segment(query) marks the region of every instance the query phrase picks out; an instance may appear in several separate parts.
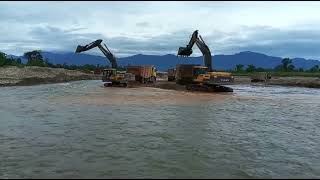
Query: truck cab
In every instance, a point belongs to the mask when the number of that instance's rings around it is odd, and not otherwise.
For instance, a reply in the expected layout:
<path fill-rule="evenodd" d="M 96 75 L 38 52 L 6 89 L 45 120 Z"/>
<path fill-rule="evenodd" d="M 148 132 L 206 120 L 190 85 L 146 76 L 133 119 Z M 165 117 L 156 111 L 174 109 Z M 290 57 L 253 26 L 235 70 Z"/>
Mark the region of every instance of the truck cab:
<path fill-rule="evenodd" d="M 172 69 L 168 69 L 167 73 L 168 71 L 168 81 L 174 81 L 176 77 L 175 78 L 176 74 L 176 69 L 174 68 L 170 68 Z"/>

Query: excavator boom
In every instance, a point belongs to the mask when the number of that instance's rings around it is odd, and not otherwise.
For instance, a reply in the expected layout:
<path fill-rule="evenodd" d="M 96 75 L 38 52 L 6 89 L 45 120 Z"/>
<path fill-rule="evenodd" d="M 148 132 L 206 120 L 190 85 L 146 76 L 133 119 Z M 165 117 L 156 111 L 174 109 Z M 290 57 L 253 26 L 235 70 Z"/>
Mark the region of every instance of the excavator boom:
<path fill-rule="evenodd" d="M 101 45 L 102 41 L 103 40 L 99 39 L 89 44 L 84 46 L 78 45 L 75 52 L 78 53 L 79 53 L 89 50 L 93 48 L 98 47 L 106 57 L 111 63 L 112 68 L 117 68 L 117 63 L 116 58 L 107 47 L 104 43 L 105 48 Z"/>
<path fill-rule="evenodd" d="M 102 40 L 100 39 L 97 40 L 89 44 L 84 46 L 78 45 L 76 51 L 76 53 L 78 53 L 89 50 L 95 47 L 96 47 L 101 44 Z"/>

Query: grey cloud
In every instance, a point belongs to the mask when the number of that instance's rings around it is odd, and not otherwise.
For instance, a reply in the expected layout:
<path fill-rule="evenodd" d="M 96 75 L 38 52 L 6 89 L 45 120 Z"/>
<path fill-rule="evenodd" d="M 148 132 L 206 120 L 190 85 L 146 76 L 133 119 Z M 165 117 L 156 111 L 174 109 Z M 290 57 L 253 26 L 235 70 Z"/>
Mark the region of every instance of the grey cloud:
<path fill-rule="evenodd" d="M 33 28 L 31 32 L 30 33 L 31 37 L 46 48 L 49 49 L 54 47 L 54 49 L 69 50 L 76 47 L 78 43 L 85 43 L 88 41 L 92 41 L 99 38 L 104 37 L 100 34 L 94 33 L 75 33 L 74 34 L 75 30 L 80 30 L 77 28 L 69 30 L 63 30 L 59 28 L 55 27 L 47 26 L 43 26 L 45 27 L 39 27 Z"/>
<path fill-rule="evenodd" d="M 30 39 L 21 39 L 0 38 L 1 41 L 0 46 L 7 50 L 11 48 L 15 52 L 19 50 L 30 50 L 34 48 L 45 50 L 74 51 L 77 45 L 82 45 L 87 44 L 97 39 L 103 39 L 105 44 L 114 52 L 116 56 L 125 56 L 137 54 L 155 54 L 160 55 L 169 54 L 176 54 L 179 47 L 187 44 L 193 31 L 183 30 L 165 34 L 153 36 L 139 37 L 129 37 L 125 36 L 111 37 L 107 37 L 98 33 L 81 33 L 77 31 L 85 28 L 77 27 L 68 30 L 64 30 L 60 28 L 51 26 L 39 26 L 33 28 L 29 33 Z M 254 51 L 276 56 L 301 57 L 319 59 L 320 53 L 318 49 L 320 46 L 320 31 L 312 30 L 284 30 L 267 27 L 243 27 L 238 31 L 227 33 L 220 31 L 213 31 L 208 34 L 203 35 L 203 37 L 213 54 L 231 54 L 243 51 Z M 102 55 L 97 49 L 95 49 L 86 53 Z M 195 55 L 200 56 L 201 54 L 195 46 Z M 198 31 L 202 35 L 202 30 Z"/>
<path fill-rule="evenodd" d="M 145 27 L 150 26 L 150 23 L 146 22 L 140 22 L 136 23 L 136 26 L 141 27 Z"/>
<path fill-rule="evenodd" d="M 318 48 L 320 44 L 320 31 L 302 29 L 304 30 L 283 30 L 274 28 L 266 27 L 247 27 L 242 29 L 239 33 L 235 33 L 223 42 L 217 43 L 216 47 L 219 47 L 220 51 L 228 52 L 233 51 L 231 52 L 247 51 L 247 50 L 260 52 L 276 56 L 301 57 L 312 58 L 318 58 L 320 55 Z M 244 38 L 240 38 L 242 34 L 246 34 Z M 214 45 L 214 39 L 213 42 L 211 41 Z"/>

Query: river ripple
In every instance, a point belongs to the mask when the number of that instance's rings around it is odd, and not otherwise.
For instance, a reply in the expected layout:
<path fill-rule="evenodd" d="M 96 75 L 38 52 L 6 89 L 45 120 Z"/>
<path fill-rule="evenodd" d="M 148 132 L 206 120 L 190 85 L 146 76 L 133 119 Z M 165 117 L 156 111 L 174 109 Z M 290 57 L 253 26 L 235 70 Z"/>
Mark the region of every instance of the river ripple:
<path fill-rule="evenodd" d="M 198 178 L 320 178 L 320 90 L 315 89 L 273 86 L 254 86 L 234 85 L 234 93 L 224 94 L 189 93 L 151 88 L 134 88 L 130 89 L 112 88 L 104 88 L 99 81 L 80 81 L 68 83 L 20 87 L 0 87 L 0 178 Z"/>

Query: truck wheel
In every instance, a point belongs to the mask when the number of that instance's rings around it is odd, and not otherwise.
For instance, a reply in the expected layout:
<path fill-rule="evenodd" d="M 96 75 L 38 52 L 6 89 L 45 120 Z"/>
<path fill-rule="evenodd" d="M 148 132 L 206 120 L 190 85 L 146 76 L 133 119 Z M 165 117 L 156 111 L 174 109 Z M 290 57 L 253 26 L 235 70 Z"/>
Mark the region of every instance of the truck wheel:
<path fill-rule="evenodd" d="M 156 77 L 151 77 L 151 81 L 152 83 L 156 83 Z"/>
<path fill-rule="evenodd" d="M 192 88 L 190 84 L 187 84 L 186 87 L 187 90 L 192 90 Z"/>
<path fill-rule="evenodd" d="M 111 85 L 111 83 L 104 83 L 104 87 L 110 87 Z"/>

